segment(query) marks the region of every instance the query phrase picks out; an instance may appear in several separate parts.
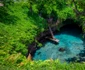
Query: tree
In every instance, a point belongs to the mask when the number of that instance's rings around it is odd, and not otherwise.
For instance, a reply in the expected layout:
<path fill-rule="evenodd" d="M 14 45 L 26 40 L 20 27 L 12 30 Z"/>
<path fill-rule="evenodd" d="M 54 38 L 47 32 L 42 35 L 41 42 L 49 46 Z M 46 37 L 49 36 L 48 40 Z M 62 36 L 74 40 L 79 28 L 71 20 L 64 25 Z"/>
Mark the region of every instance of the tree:
<path fill-rule="evenodd" d="M 76 14 L 77 18 L 77 20 L 81 23 L 84 34 L 85 32 L 85 1 L 83 0 L 72 0 L 72 2 L 74 6 L 74 8 L 73 9 Z"/>

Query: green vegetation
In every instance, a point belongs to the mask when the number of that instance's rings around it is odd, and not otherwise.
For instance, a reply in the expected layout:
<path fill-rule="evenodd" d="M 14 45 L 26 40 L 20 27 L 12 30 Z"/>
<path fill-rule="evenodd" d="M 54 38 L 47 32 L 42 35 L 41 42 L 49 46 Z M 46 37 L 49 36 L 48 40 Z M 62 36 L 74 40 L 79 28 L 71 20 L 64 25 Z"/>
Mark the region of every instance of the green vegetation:
<path fill-rule="evenodd" d="M 22 66 L 17 65 L 20 67 L 17 67 L 17 66 L 13 64 L 9 65 L 10 64 L 4 65 L 0 65 L 0 69 L 3 70 L 84 70 L 85 68 L 85 63 L 80 63 L 82 64 L 78 63 L 72 63 L 66 64 L 68 63 L 62 63 L 62 64 L 57 60 L 53 61 L 51 60 L 47 60 L 45 61 L 34 61 L 30 62 L 28 61 L 24 61 L 24 65 L 23 63 L 19 65 L 21 65 Z"/>
<path fill-rule="evenodd" d="M 73 19 L 76 23 L 76 21 L 80 23 L 79 25 L 82 26 L 83 32 L 84 34 L 85 32 L 85 1 L 83 0 L 26 0 L 26 2 L 15 2 L 12 0 L 3 0 L 3 2 L 1 2 L 5 5 L 0 7 L 0 70 L 84 70 L 85 68 L 85 63 L 81 64 L 82 63 L 61 64 L 58 60 L 54 61 L 34 61 L 30 62 L 26 59 L 26 55 L 29 50 L 27 49 L 32 42 L 35 41 L 35 37 L 40 33 L 47 29 L 46 19 L 53 18 L 53 21 L 60 20 L 58 21 L 62 21 L 61 22 L 66 20 L 67 19 Z M 40 43 L 39 45 L 41 45 Z"/>

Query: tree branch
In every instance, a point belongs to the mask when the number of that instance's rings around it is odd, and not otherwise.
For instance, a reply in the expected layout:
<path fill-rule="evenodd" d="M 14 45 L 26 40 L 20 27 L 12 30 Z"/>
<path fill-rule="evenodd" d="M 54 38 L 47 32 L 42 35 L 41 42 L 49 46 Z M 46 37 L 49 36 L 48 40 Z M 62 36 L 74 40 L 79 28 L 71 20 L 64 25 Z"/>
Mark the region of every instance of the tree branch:
<path fill-rule="evenodd" d="M 72 1 L 74 4 L 75 8 L 73 10 L 77 13 L 75 14 L 80 15 L 85 16 L 85 11 L 81 12 L 78 10 L 75 0 L 72 0 Z"/>

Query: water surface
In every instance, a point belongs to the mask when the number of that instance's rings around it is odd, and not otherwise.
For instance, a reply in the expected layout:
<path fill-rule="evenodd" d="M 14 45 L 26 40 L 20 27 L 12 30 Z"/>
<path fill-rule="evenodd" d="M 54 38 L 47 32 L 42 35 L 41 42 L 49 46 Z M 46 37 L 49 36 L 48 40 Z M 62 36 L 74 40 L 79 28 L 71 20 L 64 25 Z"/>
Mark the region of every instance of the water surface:
<path fill-rule="evenodd" d="M 77 28 L 73 27 L 72 29 L 69 27 L 65 28 L 62 28 L 60 32 L 56 32 L 55 37 L 56 38 L 60 40 L 59 44 L 54 44 L 53 42 L 49 41 L 45 42 L 41 48 L 37 50 L 35 54 L 33 59 L 36 60 L 42 60 L 51 59 L 51 58 L 55 60 L 55 59 L 59 59 L 61 61 L 67 61 L 68 59 L 75 58 L 80 58 L 79 54 L 81 53 L 85 53 L 81 50 L 84 50 L 84 46 L 83 41 L 81 38 L 81 33 Z M 60 51 L 60 47 L 61 48 L 65 49 L 62 51 Z"/>

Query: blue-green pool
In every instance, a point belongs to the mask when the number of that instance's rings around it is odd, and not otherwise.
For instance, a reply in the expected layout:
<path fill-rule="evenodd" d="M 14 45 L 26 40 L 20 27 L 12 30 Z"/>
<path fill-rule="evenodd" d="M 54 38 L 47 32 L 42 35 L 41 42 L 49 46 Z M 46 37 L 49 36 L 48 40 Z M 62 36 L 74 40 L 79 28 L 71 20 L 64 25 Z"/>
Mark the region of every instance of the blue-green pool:
<path fill-rule="evenodd" d="M 75 58 L 73 57 L 80 58 L 79 54 L 82 53 L 83 53 L 84 47 L 83 40 L 81 38 L 81 34 L 78 30 L 74 28 L 75 29 L 63 29 L 59 32 L 55 34 L 55 38 L 59 39 L 60 40 L 59 44 L 55 44 L 50 41 L 45 42 L 43 46 L 39 49 L 37 50 L 33 58 L 35 60 L 42 60 L 51 59 L 51 58 L 55 60 L 55 59 L 59 59 L 61 61 L 68 61 L 68 59 Z M 59 52 L 59 48 L 63 48 L 66 50 L 62 52 L 60 50 Z"/>

